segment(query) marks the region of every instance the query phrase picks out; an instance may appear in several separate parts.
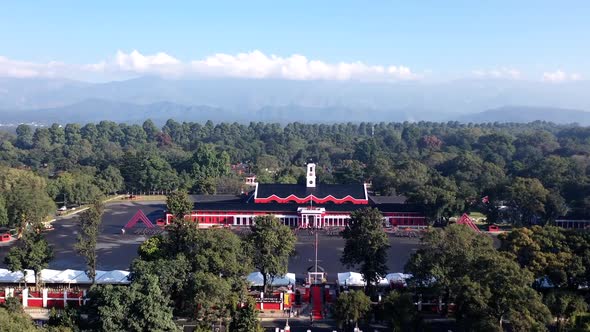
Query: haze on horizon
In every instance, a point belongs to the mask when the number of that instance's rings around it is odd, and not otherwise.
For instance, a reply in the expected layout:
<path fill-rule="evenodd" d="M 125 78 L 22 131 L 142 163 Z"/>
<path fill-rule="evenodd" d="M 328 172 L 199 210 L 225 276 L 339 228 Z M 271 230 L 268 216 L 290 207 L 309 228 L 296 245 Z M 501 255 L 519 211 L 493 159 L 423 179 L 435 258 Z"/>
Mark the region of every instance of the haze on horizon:
<path fill-rule="evenodd" d="M 590 85 L 590 45 L 586 42 L 590 24 L 590 3 L 583 1 L 498 1 L 487 3 L 455 1 L 429 3 L 376 1 L 368 5 L 364 2 L 304 1 L 277 4 L 270 1 L 195 3 L 191 2 L 159 3 L 105 1 L 97 3 L 37 1 L 4 3 L 0 16 L 0 91 L 0 113 L 68 107 L 83 112 L 79 107 L 122 109 L 121 103 L 135 105 L 170 102 L 172 108 L 211 107 L 229 111 L 298 110 L 310 108 L 403 113 L 402 117 L 389 117 L 398 120 L 432 119 L 436 121 L 450 119 L 450 115 L 474 113 L 505 106 L 518 106 L 590 110 L 590 102 L 586 92 Z"/>

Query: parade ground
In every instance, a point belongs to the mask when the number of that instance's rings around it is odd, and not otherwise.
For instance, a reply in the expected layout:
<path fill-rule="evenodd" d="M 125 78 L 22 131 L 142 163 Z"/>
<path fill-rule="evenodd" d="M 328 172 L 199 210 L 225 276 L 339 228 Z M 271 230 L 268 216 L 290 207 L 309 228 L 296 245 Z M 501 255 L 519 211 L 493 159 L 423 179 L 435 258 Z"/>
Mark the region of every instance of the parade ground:
<path fill-rule="evenodd" d="M 98 270 L 112 270 L 117 269 L 128 270 L 131 262 L 136 257 L 138 246 L 150 236 L 135 233 L 131 230 L 122 235 L 121 228 L 141 209 L 155 225 L 155 220 L 164 216 L 165 203 L 161 201 L 151 201 L 149 202 L 115 202 L 106 204 L 97 248 L 98 260 Z M 75 252 L 74 246 L 79 228 L 77 224 L 78 216 L 72 215 L 64 217 L 59 217 L 53 224 L 53 229 L 45 233 L 46 238 L 54 250 L 54 257 L 49 265 L 49 269 L 85 269 L 84 259 Z M 340 259 L 344 246 L 344 240 L 338 236 L 329 236 L 320 231 L 318 238 L 318 264 L 327 274 L 329 281 L 335 280 L 338 272 L 352 271 L 340 263 Z M 290 259 L 289 272 L 296 273 L 297 277 L 304 277 L 308 270 L 314 266 L 315 251 L 314 246 L 315 236 L 307 232 L 299 232 L 296 247 L 296 255 Z M 415 238 L 398 238 L 390 236 L 390 248 L 388 252 L 388 262 L 389 272 L 402 272 L 404 265 L 412 253 L 418 246 L 419 240 Z M 0 266 L 5 268 L 4 259 L 10 246 L 1 246 L 0 251 Z M 142 230 L 140 225 L 136 231 Z"/>

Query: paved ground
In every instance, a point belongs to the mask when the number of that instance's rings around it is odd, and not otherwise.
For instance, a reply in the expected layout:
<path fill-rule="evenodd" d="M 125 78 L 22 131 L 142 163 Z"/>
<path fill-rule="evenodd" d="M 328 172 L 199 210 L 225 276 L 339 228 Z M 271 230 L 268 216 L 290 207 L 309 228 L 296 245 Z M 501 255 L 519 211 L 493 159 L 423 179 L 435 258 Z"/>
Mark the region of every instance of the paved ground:
<path fill-rule="evenodd" d="M 152 222 L 163 216 L 164 202 L 126 202 L 124 203 L 111 203 L 106 205 L 103 220 L 103 225 L 98 245 L 98 268 L 102 270 L 121 269 L 128 269 L 131 262 L 136 256 L 137 249 L 141 243 L 148 238 L 143 235 L 137 235 L 128 231 L 125 235 L 121 235 L 121 229 L 140 208 Z M 55 229 L 46 233 L 46 238 L 54 249 L 54 257 L 48 268 L 57 269 L 84 269 L 85 265 L 83 258 L 76 254 L 73 248 L 79 228 L 77 224 L 77 216 L 70 216 L 57 219 L 53 224 Z M 320 235 L 319 239 L 318 254 L 319 265 L 323 267 L 328 274 L 329 281 L 336 280 L 336 273 L 352 270 L 342 266 L 339 260 L 344 246 L 344 241 L 338 237 Z M 301 231 L 296 247 L 297 255 L 290 260 L 289 271 L 297 274 L 298 277 L 304 277 L 309 267 L 313 266 L 315 237 Z M 403 266 L 418 243 L 418 239 L 398 238 L 391 237 L 388 263 L 390 272 L 403 272 Z M 6 245 L 0 248 L 0 267 L 5 267 L 3 261 L 8 249 Z M 142 227 L 141 223 L 135 227 Z"/>
<path fill-rule="evenodd" d="M 98 269 L 104 270 L 121 269 L 128 269 L 131 262 L 136 256 L 137 249 L 142 242 L 146 240 L 147 236 L 131 234 L 121 235 L 121 229 L 134 214 L 140 209 L 153 221 L 163 216 L 163 210 L 165 206 L 163 202 L 130 202 L 128 203 L 111 203 L 106 205 L 103 219 L 102 228 L 97 247 L 98 259 Z M 54 230 L 45 232 L 47 241 L 53 246 L 54 257 L 48 266 L 52 269 L 84 269 L 85 265 L 83 258 L 76 253 L 73 248 L 79 229 L 77 225 L 78 215 L 59 217 L 53 224 Z M 5 268 L 4 257 L 9 248 L 0 246 L 0 266 Z"/>

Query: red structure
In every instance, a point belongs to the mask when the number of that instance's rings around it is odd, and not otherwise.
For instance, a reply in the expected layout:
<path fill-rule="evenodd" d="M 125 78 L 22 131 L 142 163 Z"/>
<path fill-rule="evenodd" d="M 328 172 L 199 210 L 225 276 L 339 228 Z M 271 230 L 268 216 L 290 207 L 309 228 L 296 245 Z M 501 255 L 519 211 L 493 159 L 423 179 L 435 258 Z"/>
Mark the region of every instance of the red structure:
<path fill-rule="evenodd" d="M 467 213 L 464 213 L 461 217 L 457 222 L 457 224 L 466 225 L 475 231 L 479 233 L 481 233 L 480 229 L 474 224 L 472 220 L 468 215 Z"/>
<path fill-rule="evenodd" d="M 199 223 L 200 227 L 225 226 L 239 227 L 252 225 L 255 217 L 261 215 L 274 215 L 286 225 L 295 228 L 313 228 L 346 227 L 350 218 L 350 213 L 369 206 L 379 209 L 384 216 L 383 225 L 387 227 L 422 228 L 428 226 L 419 206 L 407 204 L 404 196 L 373 196 L 369 195 L 366 184 L 326 184 L 316 183 L 315 164 L 308 164 L 306 170 L 306 184 L 264 184 L 256 183 L 252 191 L 239 197 L 227 196 L 198 196 L 193 212 L 185 218 Z M 166 215 L 166 224 L 170 223 L 173 217 L 170 213 Z"/>
<path fill-rule="evenodd" d="M 138 211 L 128 222 L 124 227 L 126 229 L 132 228 L 136 225 L 138 221 L 142 221 L 144 225 L 148 228 L 153 228 L 155 227 L 152 223 L 143 212 L 142 210 L 138 210 Z"/>

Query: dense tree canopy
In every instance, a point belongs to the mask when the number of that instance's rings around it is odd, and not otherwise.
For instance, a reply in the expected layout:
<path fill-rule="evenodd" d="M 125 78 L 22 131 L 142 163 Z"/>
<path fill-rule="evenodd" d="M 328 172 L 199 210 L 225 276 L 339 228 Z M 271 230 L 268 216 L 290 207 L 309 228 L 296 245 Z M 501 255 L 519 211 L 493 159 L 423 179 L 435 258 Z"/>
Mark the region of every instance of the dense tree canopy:
<path fill-rule="evenodd" d="M 170 119 L 161 129 L 148 120 L 140 126 L 104 121 L 100 123 L 56 125 L 45 128 L 19 125 L 14 136 L 0 135 L 0 165 L 30 169 L 47 180 L 49 195 L 57 201 L 90 202 L 98 193 L 107 194 L 118 192 L 168 192 L 177 189 L 186 189 L 195 193 L 238 193 L 243 189 L 238 184 L 241 180 L 229 165 L 243 163 L 258 176 L 260 182 L 294 183 L 303 181 L 302 165 L 310 159 L 316 160 L 320 182 L 341 183 L 372 181 L 376 194 L 404 194 L 414 202 L 424 204 L 430 221 L 448 221 L 449 217 L 473 208 L 484 210 L 492 221 L 502 220 L 525 224 L 551 222 L 561 215 L 590 216 L 590 128 L 558 125 L 541 122 L 526 124 L 461 124 L 457 122 L 305 124 L 293 123 L 285 125 L 258 123 L 179 123 Z M 10 221 L 14 200 L 10 197 L 4 197 Z M 485 196 L 490 198 L 489 205 L 483 207 L 475 203 Z M 493 209 L 504 205 L 509 207 L 501 213 Z"/>
<path fill-rule="evenodd" d="M 423 246 L 411 257 L 405 269 L 414 276 L 411 282 L 416 291 L 443 295 L 443 303 L 455 303 L 455 314 L 459 323 L 468 330 L 496 330 L 502 327 L 505 320 L 510 321 L 513 331 L 542 331 L 549 320 L 550 312 L 541 300 L 540 294 L 533 289 L 534 275 L 527 270 L 523 270 L 512 257 L 494 249 L 491 239 L 487 236 L 476 233 L 467 226 L 454 224 L 446 228 L 429 231 L 423 239 Z"/>

